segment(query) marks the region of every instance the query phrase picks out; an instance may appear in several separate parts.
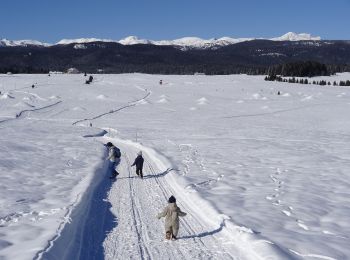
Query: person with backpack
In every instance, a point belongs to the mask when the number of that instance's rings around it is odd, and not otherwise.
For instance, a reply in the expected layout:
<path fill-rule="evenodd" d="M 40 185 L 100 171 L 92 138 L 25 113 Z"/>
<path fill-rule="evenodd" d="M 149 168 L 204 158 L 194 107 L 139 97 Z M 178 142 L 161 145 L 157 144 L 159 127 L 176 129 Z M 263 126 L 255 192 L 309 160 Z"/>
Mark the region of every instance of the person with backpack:
<path fill-rule="evenodd" d="M 109 169 L 112 174 L 113 175 L 109 178 L 116 178 L 117 174 L 118 176 L 119 174 L 116 169 L 117 166 L 120 162 L 121 153 L 119 148 L 115 146 L 110 142 L 109 141 L 106 145 L 109 150 L 109 154 L 106 160 L 109 160 Z"/>
<path fill-rule="evenodd" d="M 169 204 L 165 207 L 163 211 L 157 215 L 158 219 L 165 217 L 165 230 L 166 234 L 165 238 L 168 240 L 173 239 L 171 240 L 176 240 L 177 238 L 178 233 L 179 229 L 179 217 L 182 217 L 187 215 L 186 213 L 181 211 L 181 209 L 177 206 L 176 202 L 176 198 L 172 195 L 168 200 Z"/>
<path fill-rule="evenodd" d="M 136 174 L 142 178 L 143 180 L 143 168 L 144 158 L 142 156 L 142 151 L 139 151 L 138 155 L 135 160 L 134 163 L 130 166 L 133 167 L 131 166 L 136 166 Z"/>

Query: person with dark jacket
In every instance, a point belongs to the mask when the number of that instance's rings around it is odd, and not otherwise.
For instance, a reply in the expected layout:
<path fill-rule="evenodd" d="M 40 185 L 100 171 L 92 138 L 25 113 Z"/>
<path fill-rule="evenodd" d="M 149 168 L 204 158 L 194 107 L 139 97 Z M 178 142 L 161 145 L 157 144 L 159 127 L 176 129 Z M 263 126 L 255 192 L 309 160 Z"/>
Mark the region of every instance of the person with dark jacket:
<path fill-rule="evenodd" d="M 142 173 L 143 168 L 144 158 L 142 156 L 142 151 L 140 151 L 134 162 L 131 166 L 135 166 L 136 164 L 136 174 L 142 178 L 143 178 L 143 171 Z"/>

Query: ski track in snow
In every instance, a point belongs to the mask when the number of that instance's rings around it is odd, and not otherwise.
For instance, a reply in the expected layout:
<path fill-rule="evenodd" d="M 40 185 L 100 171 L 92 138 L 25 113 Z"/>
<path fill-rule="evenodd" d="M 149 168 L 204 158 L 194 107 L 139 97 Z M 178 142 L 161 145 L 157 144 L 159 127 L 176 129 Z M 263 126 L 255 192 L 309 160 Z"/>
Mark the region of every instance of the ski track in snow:
<path fill-rule="evenodd" d="M 188 215 L 180 220 L 180 232 L 177 241 L 164 241 L 165 234 L 164 233 L 163 220 L 159 220 L 155 217 L 163 208 L 167 203 L 167 198 L 172 194 L 176 195 L 164 178 L 172 169 L 160 170 L 148 155 L 145 155 L 144 176 L 143 180 L 136 175 L 134 169 L 130 167 L 133 158 L 137 151 L 136 149 L 114 141 L 114 143 L 124 152 L 121 163 L 118 168 L 119 175 L 110 192 L 109 199 L 112 205 L 112 212 L 116 215 L 118 223 L 117 227 L 110 233 L 104 243 L 106 259 L 119 259 L 122 255 L 124 259 L 242 259 L 228 253 L 222 243 L 222 237 L 216 237 L 215 233 L 219 233 L 223 226 L 211 231 L 206 231 L 206 226 L 202 224 L 192 212 L 186 206 L 182 206 L 183 202 L 179 201 L 178 204 Z"/>

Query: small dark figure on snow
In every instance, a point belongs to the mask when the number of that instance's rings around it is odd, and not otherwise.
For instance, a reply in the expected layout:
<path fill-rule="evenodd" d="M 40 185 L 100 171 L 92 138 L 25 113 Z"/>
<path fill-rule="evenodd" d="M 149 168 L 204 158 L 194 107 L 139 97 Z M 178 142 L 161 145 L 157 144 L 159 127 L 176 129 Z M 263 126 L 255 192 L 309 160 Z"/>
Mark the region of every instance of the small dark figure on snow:
<path fill-rule="evenodd" d="M 87 75 L 86 71 L 84 74 L 85 78 Z"/>
<path fill-rule="evenodd" d="M 89 84 L 93 81 L 93 77 L 94 76 L 90 75 L 88 80 L 85 81 L 85 84 Z"/>
<path fill-rule="evenodd" d="M 161 81 L 160 79 L 159 84 L 162 85 L 163 83 L 162 79 Z"/>
<path fill-rule="evenodd" d="M 142 156 L 142 151 L 140 151 L 134 162 L 131 166 L 135 166 L 136 164 L 136 174 L 142 178 L 143 178 L 143 171 L 142 173 L 143 168 L 144 158 Z"/>
<path fill-rule="evenodd" d="M 34 84 L 30 87 L 35 88 L 35 85 Z"/>
<path fill-rule="evenodd" d="M 166 239 L 169 240 L 169 239 L 176 240 L 179 229 L 179 217 L 182 217 L 187 215 L 186 213 L 181 211 L 181 209 L 177 206 L 176 202 L 176 198 L 173 196 L 171 196 L 168 201 L 169 204 L 165 207 L 163 211 L 157 215 L 158 219 L 165 217 L 165 225 Z"/>
<path fill-rule="evenodd" d="M 107 159 L 105 160 L 109 160 L 109 170 L 111 173 L 112 174 L 110 178 L 116 178 L 117 174 L 118 176 L 119 174 L 116 169 L 120 162 L 121 153 L 119 148 L 115 146 L 110 142 L 109 141 L 106 145 L 109 150 L 109 155 Z"/>
<path fill-rule="evenodd" d="M 279 90 L 277 93 L 277 95 L 280 95 L 281 94 Z"/>

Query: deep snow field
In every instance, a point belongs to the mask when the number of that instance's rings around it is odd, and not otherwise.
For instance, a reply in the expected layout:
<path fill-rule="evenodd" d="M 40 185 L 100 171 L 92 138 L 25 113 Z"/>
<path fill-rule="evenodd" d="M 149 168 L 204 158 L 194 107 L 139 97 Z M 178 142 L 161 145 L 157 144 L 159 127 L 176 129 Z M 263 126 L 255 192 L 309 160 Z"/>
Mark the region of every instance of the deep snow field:
<path fill-rule="evenodd" d="M 228 76 L 173 76 L 134 74 L 110 75 L 94 75 L 93 83 L 86 86 L 84 75 L 0 75 L 0 260 L 25 259 L 303 259 L 350 259 L 350 113 L 350 88 L 266 82 L 263 76 L 232 75 Z M 162 210 L 171 194 L 175 195 L 182 210 L 189 214 L 181 220 L 178 241 L 164 242 L 163 221 L 155 218 L 156 214 Z M 114 142 L 123 152 L 117 181 L 108 180 L 105 142 Z M 138 150 L 143 150 L 145 159 L 145 180 L 138 179 L 130 166 Z M 350 78 L 350 72 L 330 77 L 320 77 L 332 82 Z"/>

